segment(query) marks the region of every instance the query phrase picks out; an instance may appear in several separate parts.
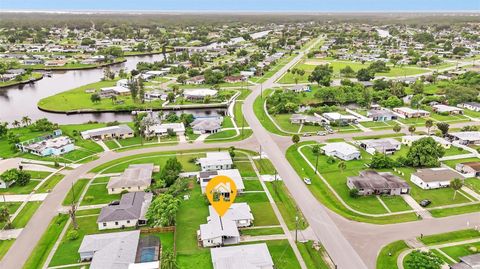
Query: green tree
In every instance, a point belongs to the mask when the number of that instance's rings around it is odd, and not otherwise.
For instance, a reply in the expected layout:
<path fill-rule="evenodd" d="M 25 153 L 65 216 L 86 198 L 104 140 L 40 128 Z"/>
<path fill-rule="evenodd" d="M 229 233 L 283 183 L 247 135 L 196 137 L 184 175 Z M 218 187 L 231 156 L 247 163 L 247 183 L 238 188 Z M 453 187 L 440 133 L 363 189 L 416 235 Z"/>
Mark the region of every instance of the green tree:
<path fill-rule="evenodd" d="M 163 169 L 161 169 L 159 178 L 163 180 L 166 184 L 168 186 L 172 185 L 178 178 L 180 173 L 182 169 L 182 164 L 178 161 L 176 157 L 173 157 L 168 159 Z"/>
<path fill-rule="evenodd" d="M 177 269 L 179 268 L 177 263 L 176 262 L 176 257 L 174 252 L 170 250 L 164 250 L 162 251 L 161 264 L 161 269 Z"/>
<path fill-rule="evenodd" d="M 9 128 L 8 130 L 8 123 L 6 122 L 0 122 L 0 138 L 6 136 L 8 132 Z"/>
<path fill-rule="evenodd" d="M 101 101 L 101 99 L 99 95 L 95 93 L 91 95 L 90 98 L 91 102 L 93 103 L 97 103 Z"/>
<path fill-rule="evenodd" d="M 369 165 L 370 168 L 376 169 L 393 168 L 395 165 L 395 161 L 391 158 L 384 154 L 376 152 L 372 157 L 371 161 Z"/>
<path fill-rule="evenodd" d="M 312 73 L 310 75 L 308 79 L 309 82 L 315 82 L 319 85 L 328 86 L 330 86 L 331 81 L 333 73 L 333 67 L 327 64 L 325 65 L 320 65 L 316 66 Z"/>
<path fill-rule="evenodd" d="M 341 161 L 338 163 L 338 167 L 342 173 L 346 170 L 347 166 L 345 161 Z"/>
<path fill-rule="evenodd" d="M 444 122 L 440 122 L 436 124 L 437 128 L 441 131 L 443 136 L 446 136 L 448 134 L 449 128 L 449 124 Z"/>
<path fill-rule="evenodd" d="M 416 129 L 415 125 L 410 125 L 408 128 L 408 130 L 412 136 L 415 132 L 416 130 Z"/>
<path fill-rule="evenodd" d="M 454 190 L 454 193 L 453 200 L 455 200 L 457 192 L 463 187 L 463 181 L 458 178 L 453 179 L 450 183 L 450 187 Z"/>
<path fill-rule="evenodd" d="M 443 262 L 441 259 L 434 254 L 430 252 L 423 252 L 416 250 L 414 250 L 407 258 L 405 262 L 406 266 L 406 268 L 412 269 L 416 268 L 429 269 L 440 269 Z"/>
<path fill-rule="evenodd" d="M 344 77 L 349 78 L 353 78 L 355 76 L 355 72 L 348 64 L 346 67 L 340 70 L 340 74 Z"/>
<path fill-rule="evenodd" d="M 30 182 L 31 176 L 30 174 L 24 171 L 17 169 L 13 168 L 15 169 L 10 169 L 3 173 L 0 177 L 4 182 L 13 183 L 14 183 L 20 186 L 24 186 L 28 184 Z"/>
<path fill-rule="evenodd" d="M 171 226 L 175 224 L 175 220 L 178 209 L 179 209 L 180 201 L 179 199 L 170 194 L 164 194 L 156 197 L 148 209 L 146 216 L 147 219 L 152 226 L 157 227 L 162 227 Z"/>
<path fill-rule="evenodd" d="M 358 80 L 359 81 L 369 81 L 375 78 L 375 77 L 374 73 L 370 70 L 366 68 L 363 68 L 359 70 L 358 69 L 356 77 Z"/>
<path fill-rule="evenodd" d="M 5 229 L 7 229 L 11 228 L 10 214 L 9 210 L 7 206 L 1 206 L 0 209 L 0 222 L 5 222 L 7 223 L 5 227 Z"/>
<path fill-rule="evenodd" d="M 292 142 L 296 145 L 300 140 L 300 139 L 299 135 L 296 134 L 292 136 Z"/>
<path fill-rule="evenodd" d="M 430 119 L 428 119 L 427 121 L 426 119 L 425 126 L 427 129 L 427 134 L 430 135 L 430 130 L 433 126 L 433 121 Z"/>
<path fill-rule="evenodd" d="M 415 167 L 437 167 L 440 165 L 439 160 L 445 153 L 445 149 L 431 137 L 426 137 L 413 142 L 407 154 L 406 159 L 408 165 Z"/>
<path fill-rule="evenodd" d="M 401 131 L 401 127 L 398 123 L 393 126 L 393 131 L 397 133 Z"/>
<path fill-rule="evenodd" d="M 392 96 L 394 95 L 391 96 L 387 98 L 389 99 L 382 101 L 382 105 L 385 107 L 394 108 L 394 107 L 398 107 L 403 105 L 403 101 L 396 96 Z"/>

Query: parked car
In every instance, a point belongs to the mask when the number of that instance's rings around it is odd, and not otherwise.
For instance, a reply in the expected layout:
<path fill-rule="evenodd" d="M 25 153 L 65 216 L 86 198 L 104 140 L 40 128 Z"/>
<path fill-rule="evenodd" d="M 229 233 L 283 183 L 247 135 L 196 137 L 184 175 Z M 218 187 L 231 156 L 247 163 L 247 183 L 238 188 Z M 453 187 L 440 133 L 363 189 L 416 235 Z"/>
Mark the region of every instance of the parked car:
<path fill-rule="evenodd" d="M 431 205 L 431 201 L 427 199 L 420 201 L 420 202 L 419 204 L 423 207 L 427 207 L 430 203 Z"/>
<path fill-rule="evenodd" d="M 326 132 L 320 131 L 316 133 L 318 134 L 316 135 L 321 136 L 325 136 L 328 134 Z"/>
<path fill-rule="evenodd" d="M 309 133 L 303 133 L 304 138 L 305 137 L 308 137 L 313 136 Z"/>
<path fill-rule="evenodd" d="M 311 180 L 309 178 L 305 178 L 302 180 L 306 183 L 304 184 L 311 185 Z"/>

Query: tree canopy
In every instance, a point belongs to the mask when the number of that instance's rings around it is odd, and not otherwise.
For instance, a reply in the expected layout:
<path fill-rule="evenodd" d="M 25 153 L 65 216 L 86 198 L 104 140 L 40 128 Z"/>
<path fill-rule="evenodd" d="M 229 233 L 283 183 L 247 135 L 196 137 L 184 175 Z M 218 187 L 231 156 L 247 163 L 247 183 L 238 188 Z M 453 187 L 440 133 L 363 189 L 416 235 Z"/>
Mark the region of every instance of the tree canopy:
<path fill-rule="evenodd" d="M 413 167 L 437 167 L 440 165 L 439 160 L 445 153 L 445 149 L 431 137 L 426 137 L 413 142 L 406 157 L 407 164 Z"/>

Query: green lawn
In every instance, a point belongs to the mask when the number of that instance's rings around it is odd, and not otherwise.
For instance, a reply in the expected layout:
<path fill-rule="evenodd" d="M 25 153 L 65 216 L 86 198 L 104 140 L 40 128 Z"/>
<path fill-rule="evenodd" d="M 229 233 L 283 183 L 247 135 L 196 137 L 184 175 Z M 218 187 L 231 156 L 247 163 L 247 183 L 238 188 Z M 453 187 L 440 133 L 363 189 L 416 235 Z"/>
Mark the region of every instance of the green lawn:
<path fill-rule="evenodd" d="M 53 247 L 68 219 L 68 215 L 57 215 L 51 222 L 48 228 L 42 236 L 40 240 L 33 250 L 31 255 L 23 267 L 23 269 L 33 269 L 42 268 L 43 264 L 46 260 L 49 253 Z"/>
<path fill-rule="evenodd" d="M 0 82 L 0 88 L 5 87 L 21 84 L 26 83 L 31 80 L 37 80 L 43 77 L 44 76 L 40 73 L 36 72 L 32 72 L 31 74 L 25 74 L 20 77 L 21 78 L 17 80 L 16 78 L 12 80 L 9 80 L 4 82 Z"/>
<path fill-rule="evenodd" d="M 106 204 L 116 200 L 120 200 L 121 196 L 120 194 L 108 194 L 107 187 L 106 189 L 107 183 L 97 183 L 95 184 L 91 184 L 87 190 L 83 200 L 81 201 L 81 205 L 87 205 Z"/>
<path fill-rule="evenodd" d="M 379 269 L 397 269 L 397 259 L 400 254 L 405 250 L 410 249 L 407 245 L 403 240 L 399 240 L 391 243 L 383 247 L 377 257 L 376 268 Z"/>
<path fill-rule="evenodd" d="M 265 182 L 266 185 L 282 216 L 289 230 L 294 230 L 296 227 L 296 217 L 299 217 L 298 225 L 299 229 L 304 229 L 308 227 L 308 224 L 304 217 L 302 213 L 299 209 L 291 195 L 281 180 L 274 182 Z"/>
<path fill-rule="evenodd" d="M 24 228 L 30 219 L 41 204 L 41 202 L 28 202 L 25 206 L 19 213 L 12 223 L 13 227 L 17 229 L 20 228 Z"/>
<path fill-rule="evenodd" d="M 237 134 L 235 130 L 224 130 L 226 131 L 221 131 L 210 135 L 205 139 L 207 140 L 218 140 L 232 138 Z"/>
<path fill-rule="evenodd" d="M 243 182 L 245 186 L 245 191 L 263 191 L 263 189 L 259 180 L 257 179 L 246 179 L 244 178 Z"/>
<path fill-rule="evenodd" d="M 451 216 L 456 215 L 464 214 L 476 212 L 480 212 L 480 204 L 473 204 L 471 205 L 461 206 L 457 207 L 441 209 L 435 209 L 429 210 L 433 217 L 434 217 L 438 218 Z"/>
<path fill-rule="evenodd" d="M 30 180 L 29 183 L 24 186 L 21 186 L 15 183 L 11 186 L 7 188 L 3 189 L 0 189 L 0 194 L 27 194 L 31 193 L 36 186 L 41 182 L 37 180 Z"/>
<path fill-rule="evenodd" d="M 134 102 L 130 95 L 118 96 L 116 102 L 114 102 L 110 99 L 102 99 L 100 102 L 94 103 L 90 100 L 92 94 L 85 91 L 93 89 L 97 92 L 102 88 L 115 86 L 117 80 L 109 80 L 107 81 L 102 81 L 89 84 L 53 95 L 40 100 L 38 104 L 39 107 L 46 110 L 60 112 L 84 110 L 85 111 L 104 111 L 108 110 L 131 111 L 139 109 L 156 108 L 160 108 L 163 102 L 164 101 L 158 100 L 150 102 L 142 103 L 138 101 Z"/>
<path fill-rule="evenodd" d="M 452 258 L 458 262 L 460 262 L 460 257 L 462 257 L 479 253 L 476 250 L 480 249 L 480 242 L 475 242 L 477 243 L 472 243 L 461 245 L 442 248 L 441 251 L 442 251 Z"/>
<path fill-rule="evenodd" d="M 12 240 L 0 240 L 0 260 L 2 260 L 4 256 L 8 251 L 9 249 L 15 241 L 15 239 L 10 239 Z"/>
<path fill-rule="evenodd" d="M 430 235 L 423 236 L 423 238 L 416 238 L 421 242 L 426 245 L 436 245 L 463 241 L 480 237 L 480 232 L 473 229 L 465 229 L 467 230 L 462 230 L 446 233 Z"/>
<path fill-rule="evenodd" d="M 256 116 L 262 124 L 263 127 L 270 132 L 276 134 L 285 136 L 289 136 L 290 134 L 285 133 L 279 130 L 267 115 L 264 109 L 264 104 L 266 96 L 268 96 L 275 90 L 271 89 L 268 89 L 263 92 L 264 99 L 262 96 L 259 96 L 255 99 L 253 107 L 254 112 Z"/>
<path fill-rule="evenodd" d="M 307 268 L 312 269 L 328 269 L 331 267 L 325 262 L 324 257 L 326 255 L 326 251 L 325 251 L 322 246 L 318 251 L 314 248 L 313 247 L 313 241 L 309 241 L 305 243 L 297 243 L 297 246 L 307 266 Z"/>
<path fill-rule="evenodd" d="M 239 203 L 242 202 L 246 202 L 250 206 L 252 213 L 254 217 L 254 225 L 256 226 L 279 225 L 279 221 L 278 221 L 265 193 L 248 193 L 242 194 L 237 196 L 235 202 Z"/>
<path fill-rule="evenodd" d="M 240 230 L 241 235 L 257 236 L 264 235 L 280 234 L 284 234 L 283 229 L 280 227 L 276 227 L 272 228 L 268 228 L 250 229 L 244 229 Z"/>
<path fill-rule="evenodd" d="M 261 158 L 262 159 L 257 158 L 253 160 L 260 174 L 274 175 L 276 173 L 276 169 L 275 168 L 269 159 Z"/>
<path fill-rule="evenodd" d="M 38 188 L 36 192 L 38 193 L 49 192 L 62 180 L 64 176 L 60 174 L 57 174 L 52 176 Z"/>
<path fill-rule="evenodd" d="M 235 168 L 238 169 L 242 177 L 256 177 L 256 174 L 252 165 L 249 160 L 242 160 L 234 159 L 233 163 Z"/>
<path fill-rule="evenodd" d="M 264 242 L 266 243 L 273 260 L 276 269 L 290 269 L 301 268 L 297 260 L 292 248 L 287 240 L 275 240 L 271 241 Z"/>
<path fill-rule="evenodd" d="M 61 204 L 65 206 L 67 205 L 71 205 L 72 203 L 73 197 L 75 197 L 74 202 L 77 203 L 85 187 L 89 180 L 90 179 L 78 179 L 73 186 L 73 188 L 71 188 L 65 197 L 63 203 Z"/>
<path fill-rule="evenodd" d="M 312 184 L 309 188 L 314 196 L 323 204 L 335 212 L 349 219 L 357 221 L 380 224 L 384 224 L 401 222 L 412 221 L 418 219 L 414 213 L 408 213 L 391 216 L 379 217 L 369 217 L 355 213 L 349 210 L 342 205 L 324 183 L 320 179 L 316 174 L 315 176 L 313 169 L 307 168 L 308 167 L 299 154 L 296 146 L 291 146 L 287 151 L 287 158 L 290 163 L 297 173 L 301 178 L 306 177 L 312 179 Z M 385 210 L 378 206 L 379 201 L 368 200 L 363 203 L 367 206 L 372 207 L 376 210 L 380 211 Z M 332 165 L 331 170 L 332 175 L 334 175 L 333 171 L 337 171 L 337 174 L 339 174 L 335 165 Z M 346 166 L 352 168 L 355 163 L 348 162 Z M 313 144 L 310 142 L 299 143 L 298 146 L 308 144 Z M 328 171 L 329 167 L 321 168 Z M 342 184 L 343 188 L 348 189 Z M 365 210 L 365 208 L 360 208 L 361 210 Z M 341 176 L 345 176 L 346 172 Z"/>

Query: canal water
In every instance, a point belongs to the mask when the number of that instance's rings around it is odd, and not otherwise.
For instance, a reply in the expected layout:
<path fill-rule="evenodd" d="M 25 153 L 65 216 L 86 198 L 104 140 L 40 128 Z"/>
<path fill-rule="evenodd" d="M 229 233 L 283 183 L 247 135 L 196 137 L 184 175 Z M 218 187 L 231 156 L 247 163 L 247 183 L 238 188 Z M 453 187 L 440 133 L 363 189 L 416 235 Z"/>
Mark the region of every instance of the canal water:
<path fill-rule="evenodd" d="M 65 91 L 87 84 L 99 81 L 103 76 L 103 68 L 96 69 L 61 71 L 52 71 L 52 77 L 46 77 L 32 84 L 28 84 L 0 89 L 0 122 L 11 122 L 15 120 L 20 121 L 23 116 L 27 116 L 34 120 L 41 118 L 48 118 L 50 121 L 61 124 L 71 124 L 84 123 L 89 121 L 108 122 L 117 120 L 121 122 L 130 121 L 132 117 L 131 113 L 125 112 L 120 113 L 116 112 L 76 114 L 69 115 L 45 112 L 38 109 L 37 104 L 40 99 Z M 163 55 L 151 55 L 147 56 L 134 56 L 128 57 L 126 62 L 110 66 L 110 69 L 117 71 L 123 68 L 128 71 L 136 68 L 137 62 L 145 62 L 162 61 Z M 196 109 L 188 111 L 196 116 L 213 116 L 224 113 L 225 110 L 219 109 Z M 176 111 L 177 114 L 183 111 Z"/>

